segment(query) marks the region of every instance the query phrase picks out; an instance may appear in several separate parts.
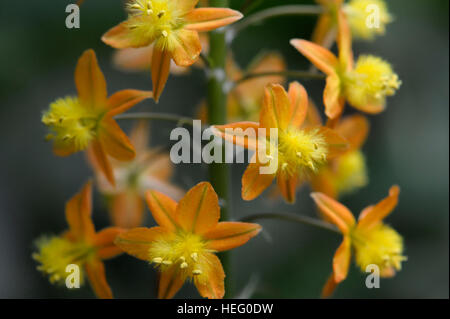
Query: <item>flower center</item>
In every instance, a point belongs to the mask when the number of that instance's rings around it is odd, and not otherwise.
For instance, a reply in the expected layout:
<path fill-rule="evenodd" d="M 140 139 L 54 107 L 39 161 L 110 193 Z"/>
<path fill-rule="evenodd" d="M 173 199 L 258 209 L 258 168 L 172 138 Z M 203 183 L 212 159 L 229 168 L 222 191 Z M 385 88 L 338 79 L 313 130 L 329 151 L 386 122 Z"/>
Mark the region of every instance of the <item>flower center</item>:
<path fill-rule="evenodd" d="M 98 124 L 102 114 L 81 106 L 77 98 L 67 97 L 56 101 L 50 105 L 50 109 L 42 116 L 42 122 L 47 126 L 48 126 L 51 132 L 47 137 L 48 140 L 53 140 L 60 145 L 70 146 L 76 151 L 80 151 L 86 149 L 90 141 L 95 137 Z"/>
<path fill-rule="evenodd" d="M 81 266 L 95 253 L 95 249 L 91 246 L 84 243 L 75 243 L 63 238 L 57 237 L 52 237 L 50 238 L 42 238 L 37 241 L 38 252 L 36 252 L 32 255 L 33 259 L 41 264 L 36 268 L 43 273 L 49 276 L 49 281 L 52 283 L 64 284 L 66 276 L 67 276 L 66 267 L 71 264 L 77 264 L 80 268 L 80 281 L 83 282 L 83 274 Z"/>
<path fill-rule="evenodd" d="M 394 95 L 401 85 L 398 75 L 394 73 L 389 63 L 378 57 L 367 55 L 359 57 L 354 70 L 348 74 L 345 83 L 345 87 L 348 100 L 354 107 L 364 107 L 368 105 L 376 105 L 385 104 L 385 97 Z"/>
<path fill-rule="evenodd" d="M 128 5 L 130 17 L 128 21 L 128 26 L 131 30 L 132 38 L 137 43 L 147 42 L 149 44 L 155 41 L 157 46 L 161 49 L 171 50 L 177 42 L 175 31 L 182 27 L 183 23 L 181 15 L 173 5 L 173 1 L 165 0 L 135 0 Z"/>
<path fill-rule="evenodd" d="M 173 266 L 178 267 L 182 275 L 189 278 L 200 275 L 206 272 L 209 265 L 207 259 L 207 255 L 213 251 L 206 249 L 206 242 L 198 235 L 181 231 L 173 234 L 169 237 L 164 237 L 157 240 L 152 244 L 149 250 L 149 260 L 163 271 L 169 267 Z"/>
<path fill-rule="evenodd" d="M 286 131 L 280 133 L 278 141 L 278 164 L 280 171 L 287 174 L 290 176 L 311 172 L 316 172 L 320 166 L 321 166 L 327 162 L 328 147 L 324 137 L 320 134 L 319 130 L 315 129 L 309 131 L 293 129 L 289 129 Z"/>
<path fill-rule="evenodd" d="M 391 270 L 401 270 L 401 263 L 407 259 L 403 254 L 403 242 L 402 238 L 395 230 L 388 226 L 380 223 L 380 224 L 368 230 L 360 230 L 356 228 L 351 234 L 353 245 L 355 250 L 356 262 L 363 272 L 365 272 L 368 265 L 374 264 L 380 267 L 381 273 Z"/>

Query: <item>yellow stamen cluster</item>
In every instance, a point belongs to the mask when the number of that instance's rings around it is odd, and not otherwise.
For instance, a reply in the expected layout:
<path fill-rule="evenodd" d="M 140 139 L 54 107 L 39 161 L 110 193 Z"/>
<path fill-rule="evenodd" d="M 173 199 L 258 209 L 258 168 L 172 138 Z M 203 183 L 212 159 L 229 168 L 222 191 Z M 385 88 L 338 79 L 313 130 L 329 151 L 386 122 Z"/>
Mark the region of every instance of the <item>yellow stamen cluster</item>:
<path fill-rule="evenodd" d="M 75 243 L 60 237 L 53 237 L 49 238 L 45 237 L 38 240 L 37 243 L 38 252 L 36 252 L 31 256 L 40 264 L 37 269 L 49 277 L 49 281 L 53 284 L 64 284 L 67 276 L 66 267 L 71 264 L 77 264 L 80 268 L 80 282 L 83 282 L 83 275 L 82 266 L 92 255 L 95 251 L 92 247 L 83 243 Z"/>
<path fill-rule="evenodd" d="M 403 239 L 393 228 L 381 223 L 368 230 L 357 228 L 351 233 L 353 245 L 355 252 L 355 259 L 357 264 L 364 273 L 368 265 L 374 264 L 378 266 L 381 274 L 390 272 L 390 270 L 401 270 L 401 263 L 407 259 L 403 254 Z"/>
<path fill-rule="evenodd" d="M 393 19 L 389 12 L 386 4 L 384 0 L 351 0 L 344 7 L 345 12 L 346 12 L 352 33 L 355 37 L 365 39 L 372 39 L 377 35 L 383 35 L 386 29 L 386 25 L 392 22 Z"/>
<path fill-rule="evenodd" d="M 174 4 L 174 1 L 164 0 L 135 0 L 128 4 L 128 9 L 130 17 L 127 24 L 131 31 L 132 39 L 138 46 L 144 42 L 148 44 L 156 41 L 156 45 L 161 49 L 172 50 L 178 42 L 176 32 L 174 32 L 182 27 L 184 23 L 181 14 Z"/>
<path fill-rule="evenodd" d="M 50 105 L 50 109 L 42 116 L 42 122 L 49 127 L 51 133 L 47 135 L 47 139 L 52 140 L 57 144 L 66 146 L 71 148 L 75 151 L 80 151 L 86 149 L 89 143 L 95 136 L 98 124 L 101 117 L 101 114 L 88 108 L 85 108 L 81 106 L 77 98 L 69 97 L 59 99 Z"/>
<path fill-rule="evenodd" d="M 182 277 L 191 279 L 195 277 L 206 273 L 209 266 L 206 256 L 213 251 L 206 249 L 206 242 L 198 235 L 181 231 L 180 231 L 168 237 L 161 238 L 153 243 L 149 250 L 149 261 L 154 264 L 163 271 L 172 266 L 178 267 Z"/>
<path fill-rule="evenodd" d="M 303 175 L 309 172 L 317 172 L 318 168 L 325 164 L 327 161 L 328 147 L 324 137 L 320 133 L 318 130 L 312 130 L 308 131 L 295 129 L 290 129 L 284 132 L 280 132 L 278 142 L 278 166 L 280 171 L 290 176 L 299 175 Z"/>
<path fill-rule="evenodd" d="M 332 180 L 334 184 L 338 194 L 342 195 L 343 194 L 349 193 L 357 189 L 365 186 L 368 182 L 367 170 L 364 155 L 359 151 L 354 151 L 345 154 L 338 159 L 334 168 L 334 174 Z"/>
<path fill-rule="evenodd" d="M 363 108 L 369 105 L 384 105 L 386 97 L 394 95 L 401 85 L 398 75 L 394 73 L 390 64 L 381 58 L 370 55 L 364 55 L 359 57 L 354 70 L 348 74 L 345 83 L 345 91 L 348 101 L 356 108 Z"/>

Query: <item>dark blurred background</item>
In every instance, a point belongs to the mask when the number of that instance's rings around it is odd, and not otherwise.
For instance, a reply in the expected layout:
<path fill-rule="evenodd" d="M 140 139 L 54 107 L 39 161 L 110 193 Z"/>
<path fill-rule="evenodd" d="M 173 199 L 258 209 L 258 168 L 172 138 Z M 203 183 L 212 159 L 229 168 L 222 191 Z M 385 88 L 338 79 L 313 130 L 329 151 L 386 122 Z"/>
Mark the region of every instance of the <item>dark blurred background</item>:
<path fill-rule="evenodd" d="M 69 1 L 42 0 L 38 1 L 2 1 L 0 5 L 0 145 L 2 150 L 0 180 L 0 298 L 94 297 L 89 288 L 72 291 L 52 286 L 38 271 L 31 257 L 34 239 L 43 234 L 57 234 L 66 228 L 64 203 L 78 191 L 91 174 L 82 153 L 65 159 L 52 156 L 51 144 L 44 141 L 46 130 L 40 122 L 41 114 L 55 98 L 75 93 L 73 73 L 77 59 L 86 48 L 93 48 L 97 53 L 111 93 L 124 88 L 151 89 L 150 74 L 127 74 L 114 69 L 111 64 L 112 49 L 102 43 L 99 38 L 107 30 L 125 18 L 121 0 L 87 0 L 81 9 L 81 29 L 65 29 L 65 8 Z M 353 266 L 348 279 L 338 289 L 336 298 L 449 298 L 449 202 L 448 197 L 449 175 L 449 95 L 448 0 L 394 0 L 387 2 L 396 19 L 388 28 L 387 34 L 371 42 L 354 42 L 355 53 L 373 53 L 389 60 L 404 83 L 395 97 L 389 99 L 387 111 L 372 118 L 372 131 L 364 150 L 368 158 L 370 185 L 343 200 L 355 213 L 386 196 L 389 187 L 395 183 L 401 186 L 400 204 L 387 221 L 404 236 L 408 260 L 395 278 L 382 280 L 380 289 L 367 289 L 364 284 L 365 276 Z M 269 298 L 317 298 L 331 270 L 331 259 L 341 239 L 324 231 L 284 222 L 264 221 L 265 233 L 233 252 L 233 273 L 237 293 L 247 286 L 249 281 L 258 283 L 252 297 Z M 244 31 L 233 44 L 234 55 L 243 68 L 263 48 L 281 51 L 291 69 L 305 69 L 309 65 L 289 44 L 290 38 L 308 38 L 314 25 L 315 17 L 284 17 L 270 20 Z M 155 296 L 155 271 L 145 263 L 125 255 L 106 263 L 107 277 L 117 298 L 149 298 Z M 149 100 L 134 110 L 160 111 L 192 116 L 205 94 L 204 73 L 195 69 L 189 76 L 172 76 L 158 106 Z M 278 211 L 316 215 L 306 187 L 302 190 L 294 207 L 261 199 L 248 203 L 240 199 L 240 178 L 246 165 L 233 165 L 233 218 L 238 218 L 252 213 Z M 207 168 L 203 165 L 177 166 L 175 181 L 186 189 L 207 178 Z M 152 145 L 166 145 L 173 123 L 154 122 L 152 126 Z M 108 226 L 108 217 L 100 196 L 96 192 L 94 218 L 97 229 Z M 323 85 L 316 82 L 303 81 L 311 95 L 318 101 Z M 311 3 L 307 1 L 264 0 L 257 9 L 283 3 Z M 199 297 L 191 285 L 185 285 L 177 297 Z M 244 1 L 232 1 L 232 7 L 239 9 Z M 122 122 L 123 127 L 128 128 L 131 123 Z M 148 217 L 147 226 L 153 222 Z"/>

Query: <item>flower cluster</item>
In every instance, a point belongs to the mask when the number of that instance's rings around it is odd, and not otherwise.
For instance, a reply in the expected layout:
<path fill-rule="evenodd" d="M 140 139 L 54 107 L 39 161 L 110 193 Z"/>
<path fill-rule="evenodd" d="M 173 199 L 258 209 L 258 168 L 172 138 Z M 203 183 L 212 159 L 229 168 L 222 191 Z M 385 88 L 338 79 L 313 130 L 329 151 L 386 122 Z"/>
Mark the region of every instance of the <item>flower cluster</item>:
<path fill-rule="evenodd" d="M 322 9 L 311 41 L 293 38 L 290 43 L 318 69 L 311 72 L 290 72 L 282 56 L 275 52 L 264 53 L 254 59 L 248 68 L 242 69 L 225 48 L 231 38 L 224 27 L 241 19 L 244 15 L 232 9 L 206 7 L 205 1 L 191 0 L 129 0 L 126 5 L 128 19 L 106 32 L 101 39 L 116 50 L 114 62 L 121 69 L 136 71 L 151 69 L 153 91 L 128 89 L 117 92 L 108 97 L 105 79 L 93 50 L 84 51 L 74 71 L 77 95 L 56 99 L 43 114 L 42 123 L 50 130 L 47 139 L 53 141 L 53 150 L 58 157 L 84 151 L 94 174 L 96 186 L 106 200 L 112 226 L 96 233 L 91 216 L 91 181 L 65 205 L 69 230 L 58 236 L 48 236 L 38 239 L 33 257 L 38 264 L 38 270 L 48 276 L 51 283 L 65 284 L 68 265 L 75 264 L 81 268 L 80 283 L 86 276 L 98 298 L 113 298 L 106 279 L 103 261 L 124 252 L 153 265 L 159 274 L 158 298 L 172 298 L 187 280 L 193 282 L 202 298 L 223 298 L 226 292 L 224 280 L 226 272 L 216 253 L 242 246 L 262 230 L 259 224 L 221 219 L 221 213 L 228 209 L 226 202 L 222 205 L 224 174 L 209 181 L 199 183 L 186 192 L 170 181 L 174 167 L 164 148 L 149 148 L 149 117 L 141 116 L 128 137 L 116 122 L 124 112 L 146 99 L 159 101 L 170 73 L 186 74 L 186 67 L 194 66 L 205 69 L 210 83 L 207 101 L 191 109 L 198 117 L 207 121 L 216 137 L 255 152 L 242 177 L 242 199 L 248 201 L 258 199 L 275 181 L 277 189 L 270 194 L 280 195 L 289 204 L 296 202 L 298 189 L 307 183 L 312 190 L 311 197 L 317 205 L 320 219 L 315 222 L 344 235 L 332 261 L 332 273 L 322 292 L 327 298 L 347 276 L 353 254 L 357 266 L 364 272 L 369 265 L 377 265 L 383 277 L 393 276 L 405 260 L 402 236 L 382 221 L 396 208 L 400 191 L 398 186 L 391 187 L 387 198 L 364 209 L 357 222 L 351 211 L 337 200 L 342 196 L 351 193 L 368 184 L 367 164 L 362 148 L 371 131 L 368 117 L 359 113 L 346 114 L 346 104 L 363 113 L 377 114 L 385 110 L 388 97 L 393 96 L 402 84 L 388 61 L 370 54 L 360 55 L 355 63 L 352 47 L 352 36 L 368 40 L 385 33 L 386 25 L 393 20 L 383 0 L 317 0 Z M 288 76 L 321 76 L 317 71 L 325 73 L 326 81 L 322 99 L 326 121 L 302 84 L 295 80 L 285 88 Z M 367 23 L 372 5 L 378 9 L 377 28 L 368 28 Z M 144 228 L 145 203 L 157 225 Z M 338 55 L 330 51 L 336 41 Z M 216 33 L 201 33 L 219 28 Z"/>

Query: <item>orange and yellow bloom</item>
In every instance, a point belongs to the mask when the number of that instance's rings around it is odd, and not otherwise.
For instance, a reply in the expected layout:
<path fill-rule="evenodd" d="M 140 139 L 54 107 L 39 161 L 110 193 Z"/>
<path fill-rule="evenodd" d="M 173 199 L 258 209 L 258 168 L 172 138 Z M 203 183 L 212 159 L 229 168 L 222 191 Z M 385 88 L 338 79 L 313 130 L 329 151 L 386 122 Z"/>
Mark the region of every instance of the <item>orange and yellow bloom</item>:
<path fill-rule="evenodd" d="M 128 5 L 129 19 L 110 30 L 101 38 L 105 43 L 117 49 L 147 47 L 154 42 L 154 47 L 151 66 L 154 97 L 157 102 L 166 84 L 169 73 L 171 59 L 179 66 L 190 66 L 198 60 L 202 49 L 198 32 L 210 31 L 232 23 L 242 18 L 242 13 L 226 8 L 195 8 L 199 0 L 133 0 Z"/>
<path fill-rule="evenodd" d="M 146 121 L 140 121 L 133 129 L 130 134 L 130 139 L 134 146 L 136 151 L 136 158 L 129 162 L 122 162 L 110 159 L 116 183 L 113 187 L 104 177 L 93 153 L 88 151 L 88 159 L 96 174 L 97 185 L 101 193 L 106 196 L 112 224 L 119 227 L 128 228 L 141 226 L 144 216 L 144 198 L 146 190 L 153 189 L 163 192 L 173 198 L 179 199 L 183 196 L 183 191 L 169 182 L 173 172 L 173 164 L 170 160 L 169 154 L 160 152 L 156 149 L 148 149 L 149 139 L 149 126 Z"/>
<path fill-rule="evenodd" d="M 257 197 L 277 179 L 278 186 L 286 201 L 293 203 L 295 199 L 295 193 L 297 188 L 309 175 L 314 174 L 331 159 L 345 151 L 348 145 L 347 141 L 331 129 L 321 126 L 301 128 L 308 112 L 309 101 L 305 88 L 296 81 L 290 84 L 288 93 L 281 85 L 272 84 L 266 87 L 259 123 L 253 122 L 240 122 L 213 127 L 215 134 L 228 141 L 257 151 L 242 177 L 242 199 L 251 201 Z M 254 133 L 242 138 L 234 134 L 234 128 L 240 128 L 244 133 L 250 129 Z M 276 166 L 275 172 L 270 173 L 262 172 L 261 167 Z M 277 141 L 271 141 L 270 136 L 273 129 L 277 131 Z M 264 153 L 261 157 L 258 149 L 264 149 Z M 271 154 L 266 154 L 268 149 Z"/>
<path fill-rule="evenodd" d="M 394 229 L 383 223 L 383 219 L 387 217 L 397 205 L 400 190 L 398 186 L 394 186 L 390 189 L 388 197 L 378 203 L 378 204 L 366 207 L 361 213 L 357 222 L 349 209 L 335 200 L 321 193 L 312 193 L 311 195 L 324 218 L 336 225 L 345 238 L 337 250 L 333 259 L 333 272 L 325 286 L 323 292 L 324 297 L 330 296 L 333 292 L 338 284 L 344 280 L 347 276 L 351 260 L 352 250 L 354 253 L 356 263 L 363 272 L 366 272 L 366 267 L 372 264 L 378 266 L 382 277 L 390 277 L 394 275 L 396 271 L 401 270 L 401 263 L 407 259 L 403 254 L 403 239 Z"/>
<path fill-rule="evenodd" d="M 100 232 L 96 232 L 91 217 L 92 206 L 91 191 L 91 184 L 89 181 L 83 188 L 80 193 L 74 196 L 66 205 L 66 218 L 70 229 L 60 236 L 44 237 L 37 241 L 37 245 L 38 251 L 33 254 L 33 258 L 39 263 L 38 270 L 49 276 L 50 283 L 60 284 L 64 284 L 69 273 L 65 272 L 68 265 L 75 264 L 80 267 L 80 280 L 82 284 L 85 274 L 98 298 L 112 298 L 113 296 L 110 288 L 106 280 L 103 259 L 108 259 L 123 253 L 114 243 L 115 238 L 122 230 L 116 227 L 111 227 L 104 229 Z"/>
<path fill-rule="evenodd" d="M 214 253 L 231 249 L 242 245 L 259 233 L 261 227 L 256 224 L 237 222 L 219 222 L 220 210 L 217 194 L 209 183 L 203 182 L 192 188 L 178 203 L 162 193 L 155 191 L 148 191 L 146 195 L 148 205 L 154 218 L 159 226 L 151 228 L 134 228 L 119 235 L 116 240 L 117 245 L 129 254 L 153 264 L 160 270 L 160 277 L 158 291 L 158 298 L 172 298 L 188 279 L 193 281 L 202 297 L 213 298 L 222 298 L 225 292 L 224 283 L 225 275 L 220 261 Z"/>
<path fill-rule="evenodd" d="M 124 112 L 143 100 L 151 97 L 152 93 L 147 91 L 131 90 L 122 90 L 107 98 L 106 82 L 97 62 L 94 50 L 86 50 L 79 60 L 75 72 L 75 81 L 78 93 L 78 97 L 67 97 L 59 99 L 51 104 L 49 110 L 45 112 L 42 118 L 42 122 L 49 127 L 50 133 L 46 138 L 53 141 L 54 153 L 59 156 L 66 156 L 90 148 L 96 159 L 102 172 L 111 184 L 115 184 L 111 166 L 106 155 L 122 161 L 132 160 L 135 156 L 134 147 L 115 121 L 113 117 Z"/>
<path fill-rule="evenodd" d="M 398 75 L 394 73 L 390 64 L 381 58 L 370 55 L 364 55 L 360 56 L 355 65 L 353 58 L 351 35 L 347 21 L 342 11 L 338 11 L 338 25 L 339 29 L 338 36 L 339 57 L 337 57 L 331 52 L 325 48 L 314 43 L 305 40 L 295 39 L 291 40 L 291 44 L 316 66 L 319 69 L 327 75 L 326 85 L 323 96 L 325 107 L 325 113 L 331 119 L 337 118 L 342 114 L 346 100 L 355 108 L 366 113 L 375 114 L 382 112 L 385 108 L 386 104 L 386 97 L 394 95 L 401 85 Z"/>

